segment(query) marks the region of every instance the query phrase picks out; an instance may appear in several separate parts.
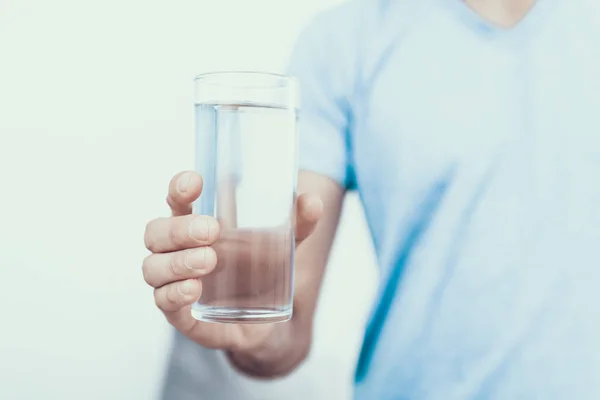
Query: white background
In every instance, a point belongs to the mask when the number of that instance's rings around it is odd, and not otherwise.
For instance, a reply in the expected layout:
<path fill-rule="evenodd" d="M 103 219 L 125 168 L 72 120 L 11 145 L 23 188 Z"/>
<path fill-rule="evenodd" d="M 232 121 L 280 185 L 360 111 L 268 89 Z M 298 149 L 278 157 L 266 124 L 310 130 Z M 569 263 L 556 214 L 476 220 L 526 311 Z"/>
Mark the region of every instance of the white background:
<path fill-rule="evenodd" d="M 248 69 L 282 71 L 297 33 L 314 12 L 334 4 L 333 0 L 199 0 L 163 1 L 113 0 L 0 0 L 0 399 L 112 399 L 156 399 L 170 345 L 170 329 L 154 306 L 150 289 L 144 285 L 139 268 L 146 253 L 142 241 L 146 221 L 168 213 L 164 201 L 168 181 L 175 172 L 193 167 L 193 138 L 192 77 L 199 72 L 224 69 Z M 258 383 L 236 378 L 236 382 L 214 380 L 213 385 L 239 384 L 248 399 L 345 399 L 351 394 L 351 376 L 376 277 L 372 252 L 358 202 L 352 197 L 348 204 L 319 310 L 315 347 L 310 359 L 295 375 L 276 383 Z M 222 376 L 232 376 L 225 363 L 213 366 L 224 371 Z"/>

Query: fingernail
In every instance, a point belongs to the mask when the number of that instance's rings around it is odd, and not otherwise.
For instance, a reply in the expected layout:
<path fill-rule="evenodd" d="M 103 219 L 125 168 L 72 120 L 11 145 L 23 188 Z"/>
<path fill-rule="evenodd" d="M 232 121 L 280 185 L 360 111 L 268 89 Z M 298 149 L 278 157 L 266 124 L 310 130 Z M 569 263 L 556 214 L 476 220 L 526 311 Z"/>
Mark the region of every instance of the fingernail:
<path fill-rule="evenodd" d="M 189 186 L 191 179 L 191 175 L 190 173 L 186 173 L 181 176 L 180 177 L 177 182 L 177 191 L 181 193 L 185 193 L 187 190 Z"/>
<path fill-rule="evenodd" d="M 189 236 L 193 239 L 204 242 L 210 240 L 212 220 L 208 217 L 203 216 L 199 216 L 194 219 L 191 223 L 189 227 Z"/>
<path fill-rule="evenodd" d="M 192 282 L 188 280 L 186 281 L 181 282 L 177 285 L 177 289 L 180 295 L 185 296 L 192 294 Z"/>
<path fill-rule="evenodd" d="M 185 265 L 188 269 L 201 271 L 207 268 L 207 261 L 209 261 L 207 255 L 208 252 L 206 248 L 199 248 L 201 249 L 191 250 L 187 252 L 185 260 Z"/>
<path fill-rule="evenodd" d="M 190 251 L 187 251 L 184 259 L 184 264 L 187 269 L 192 270 L 194 269 L 193 265 L 195 264 L 195 260 L 194 254 L 195 256 L 196 251 L 192 250 L 188 250 Z"/>

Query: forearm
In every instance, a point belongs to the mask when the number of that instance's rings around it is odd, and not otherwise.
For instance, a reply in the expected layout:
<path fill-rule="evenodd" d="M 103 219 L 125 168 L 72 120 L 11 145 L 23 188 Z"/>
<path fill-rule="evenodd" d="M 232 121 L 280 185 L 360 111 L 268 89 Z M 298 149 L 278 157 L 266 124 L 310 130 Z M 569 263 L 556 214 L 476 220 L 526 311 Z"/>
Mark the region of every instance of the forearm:
<path fill-rule="evenodd" d="M 314 232 L 296 248 L 295 268 L 294 311 L 291 321 L 276 325 L 267 339 L 262 341 L 260 347 L 247 351 L 228 354 L 231 363 L 244 374 L 259 378 L 272 378 L 289 374 L 305 359 L 309 352 L 312 336 L 314 315 L 325 269 L 339 220 L 344 194 L 344 190 L 334 182 L 327 178 L 310 173 L 301 173 L 299 177 L 299 192 L 317 193 L 323 202 L 323 215 Z"/>
<path fill-rule="evenodd" d="M 322 271 L 325 267 L 326 260 L 322 260 L 322 264 L 305 264 L 309 262 L 316 262 L 312 257 L 304 257 L 311 249 L 310 243 L 302 243 L 296 254 L 296 270 L 294 306 L 293 318 L 289 321 L 284 323 L 275 324 L 268 337 L 263 339 L 257 347 L 240 351 L 231 351 L 227 353 L 228 358 L 233 367 L 243 374 L 260 379 L 270 379 L 285 376 L 292 372 L 302 363 L 309 354 L 312 338 L 314 315 L 318 293 L 322 277 Z"/>
<path fill-rule="evenodd" d="M 257 347 L 240 351 L 231 351 L 227 353 L 228 358 L 233 367 L 240 372 L 251 377 L 262 379 L 270 379 L 285 376 L 292 372 L 302 363 L 309 354 L 312 338 L 314 315 L 318 293 L 322 276 L 318 271 L 323 270 L 326 263 L 324 259 L 322 265 L 306 265 L 307 260 L 301 256 L 311 250 L 303 245 L 297 250 L 294 308 L 293 316 L 290 321 L 273 325 L 273 328 L 267 338 L 263 339 Z"/>

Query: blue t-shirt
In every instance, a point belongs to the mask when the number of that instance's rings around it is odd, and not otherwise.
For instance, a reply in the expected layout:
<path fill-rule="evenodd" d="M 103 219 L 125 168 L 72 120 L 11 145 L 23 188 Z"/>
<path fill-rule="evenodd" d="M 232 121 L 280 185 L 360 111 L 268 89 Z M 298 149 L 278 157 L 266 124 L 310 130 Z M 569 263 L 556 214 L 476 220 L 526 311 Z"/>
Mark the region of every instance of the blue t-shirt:
<path fill-rule="evenodd" d="M 288 71 L 300 79 L 302 92 L 300 168 L 326 175 L 360 194 L 376 250 L 382 278 L 356 370 L 356 398 L 363 400 L 437 399 L 441 400 L 600 399 L 600 4 L 597 0 L 541 0 L 514 29 L 501 29 L 487 22 L 459 0 L 357 0 L 318 15 L 300 37 Z"/>

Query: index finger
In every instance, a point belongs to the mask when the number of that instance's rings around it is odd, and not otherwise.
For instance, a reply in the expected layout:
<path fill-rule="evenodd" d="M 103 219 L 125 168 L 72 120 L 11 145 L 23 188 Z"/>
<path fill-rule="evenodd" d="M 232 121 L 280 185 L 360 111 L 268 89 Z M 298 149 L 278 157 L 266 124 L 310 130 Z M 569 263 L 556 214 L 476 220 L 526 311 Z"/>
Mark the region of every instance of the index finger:
<path fill-rule="evenodd" d="M 190 214 L 192 211 L 192 204 L 199 196 L 202 190 L 203 183 L 202 178 L 199 174 L 193 171 L 184 171 L 174 176 L 169 185 L 169 190 L 167 198 L 167 202 L 171 209 L 173 216 L 178 216 Z"/>

